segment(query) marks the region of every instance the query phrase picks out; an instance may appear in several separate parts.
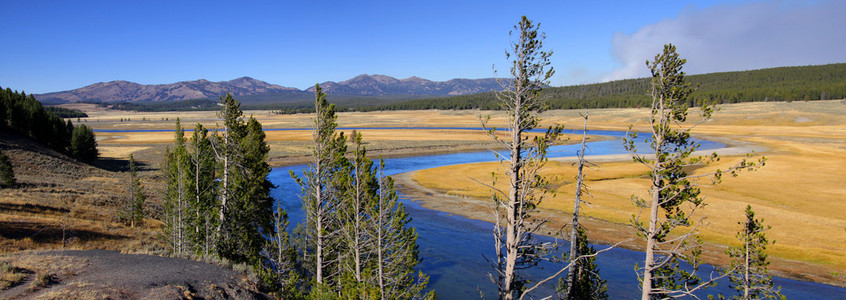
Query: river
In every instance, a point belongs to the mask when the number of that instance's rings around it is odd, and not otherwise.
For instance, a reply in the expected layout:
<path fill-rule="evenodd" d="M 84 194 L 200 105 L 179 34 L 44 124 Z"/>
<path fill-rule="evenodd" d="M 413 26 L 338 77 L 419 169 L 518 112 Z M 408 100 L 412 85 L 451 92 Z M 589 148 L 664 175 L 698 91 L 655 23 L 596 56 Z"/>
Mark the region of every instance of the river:
<path fill-rule="evenodd" d="M 496 290 L 488 275 L 492 270 L 484 258 L 493 256 L 492 224 L 421 207 L 407 196 L 401 195 L 403 203 L 413 219 L 410 225 L 415 227 L 419 235 L 418 240 L 422 261 L 418 268 L 430 276 L 429 288 L 436 291 L 440 299 L 478 299 L 481 293 L 491 299 L 496 297 Z M 613 249 L 598 256 L 597 263 L 602 278 L 608 281 L 608 295 L 613 299 L 629 299 L 639 297 L 640 293 L 634 268 L 636 263 L 643 263 L 644 253 L 623 249 Z M 481 152 L 445 154 L 386 159 L 386 173 L 390 175 L 447 165 L 490 161 L 494 160 L 494 154 L 488 151 Z M 278 187 L 271 192 L 278 204 L 287 210 L 292 224 L 299 224 L 304 217 L 299 198 L 300 188 L 289 175 L 290 169 L 300 175 L 306 165 L 294 165 L 272 169 L 269 179 Z M 773 277 L 775 284 L 783 287 L 782 291 L 789 299 L 845 299 L 846 289 L 823 284 Z M 622 145 L 621 139 L 625 133 L 617 131 L 589 131 L 588 134 L 610 136 L 614 139 L 589 143 L 588 155 L 622 154 L 626 152 Z M 549 150 L 549 157 L 574 156 L 578 145 L 554 146 Z M 699 295 L 715 294 L 719 293 L 731 295 L 727 280 L 723 280 L 715 287 L 709 288 Z M 555 265 L 547 263 L 541 265 L 529 275 L 535 278 L 556 272 Z M 716 142 L 702 141 L 702 149 L 715 149 L 724 146 Z M 706 265 L 700 269 L 700 277 L 705 278 L 713 268 Z M 539 298 L 553 293 L 551 287 L 533 294 Z M 562 249 L 568 249 L 567 241 L 559 241 Z M 641 143 L 639 149 L 644 150 L 649 147 Z M 594 245 L 598 250 L 608 246 Z"/>

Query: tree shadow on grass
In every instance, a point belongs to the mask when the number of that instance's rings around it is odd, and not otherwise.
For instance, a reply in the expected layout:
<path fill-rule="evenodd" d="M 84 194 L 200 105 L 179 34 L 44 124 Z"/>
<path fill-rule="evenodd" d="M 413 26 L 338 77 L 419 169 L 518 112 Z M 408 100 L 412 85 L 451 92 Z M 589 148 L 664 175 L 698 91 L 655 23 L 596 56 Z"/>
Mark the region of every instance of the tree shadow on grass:
<path fill-rule="evenodd" d="M 20 239 L 29 238 L 38 243 L 61 243 L 63 238 L 66 240 L 71 238 L 75 238 L 82 241 L 105 240 L 125 240 L 131 238 L 126 236 L 106 233 L 81 229 L 63 228 L 61 224 L 53 223 L 15 222 L 0 221 L 0 236 L 5 239 L 11 239 L 15 240 Z"/>
<path fill-rule="evenodd" d="M 129 172 L 129 162 L 128 160 L 109 158 L 100 158 L 95 161 L 92 165 L 98 168 L 109 171 L 116 172 Z"/>
<path fill-rule="evenodd" d="M 106 158 L 100 158 L 91 165 L 101 169 L 114 172 L 129 172 L 129 160 L 122 159 Z M 153 170 L 150 164 L 136 160 L 136 167 L 137 171 L 144 171 Z"/>

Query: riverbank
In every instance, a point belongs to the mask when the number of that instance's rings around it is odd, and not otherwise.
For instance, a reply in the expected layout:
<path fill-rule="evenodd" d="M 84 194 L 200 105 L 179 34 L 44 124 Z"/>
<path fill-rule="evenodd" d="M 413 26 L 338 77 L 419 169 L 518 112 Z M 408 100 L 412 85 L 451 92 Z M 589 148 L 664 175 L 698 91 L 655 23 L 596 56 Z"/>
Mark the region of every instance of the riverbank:
<path fill-rule="evenodd" d="M 494 222 L 493 206 L 490 199 L 457 194 L 423 185 L 414 179 L 417 174 L 426 170 L 402 173 L 392 176 L 400 192 L 412 198 L 423 207 L 462 216 L 467 218 L 489 222 Z M 846 288 L 846 284 L 839 275 L 844 270 L 824 265 L 770 256 L 770 275 L 797 280 L 817 282 Z M 628 223 L 616 222 L 588 216 L 580 216 L 580 223 L 588 229 L 590 243 L 608 245 L 621 242 L 618 247 L 638 251 L 644 251 L 645 244 L 637 235 L 637 230 Z M 572 212 L 547 208 L 542 206 L 535 215 L 538 220 L 547 220 L 541 227 L 540 234 L 566 239 L 565 230 L 572 218 Z M 706 155 L 715 152 L 722 156 L 735 156 L 753 152 L 761 154 L 768 150 L 768 148 L 741 141 L 732 140 L 724 137 L 709 137 L 708 139 L 714 141 L 718 140 L 727 146 L 716 150 L 697 151 L 693 155 Z M 728 245 L 711 242 L 704 242 L 702 250 L 702 258 L 705 263 L 717 266 L 727 266 L 729 261 L 725 254 Z M 602 167 L 602 163 L 613 162 L 631 162 L 632 156 L 628 154 L 586 156 L 587 160 Z M 578 160 L 575 157 L 550 158 L 551 161 L 570 163 Z"/>
<path fill-rule="evenodd" d="M 846 224 L 842 211 L 846 211 L 846 193 L 842 171 L 846 166 L 846 106 L 841 100 L 798 103 L 759 103 L 728 105 L 710 121 L 696 129 L 694 136 L 730 145 L 720 152 L 722 160 L 712 167 L 724 169 L 744 157 L 745 153 L 754 150 L 757 156 L 767 156 L 767 165 L 759 170 L 735 177 L 725 176 L 721 185 L 703 184 L 706 206 L 699 214 L 707 218 L 700 235 L 705 242 L 704 256 L 707 263 L 722 265 L 727 263 L 725 248 L 737 243 L 734 236 L 744 208 L 748 203 L 771 229 L 766 236 L 777 243 L 768 247 L 771 274 L 777 276 L 819 282 L 842 287 L 846 285 L 846 239 L 841 238 Z M 588 186 L 593 196 L 590 200 L 593 205 L 582 209 L 592 242 L 607 244 L 635 237 L 634 230 L 628 225 L 630 217 L 637 212 L 630 199 L 633 194 L 642 196 L 648 189 L 647 170 L 632 161 L 629 155 L 608 155 L 589 158 L 600 167 L 588 171 Z M 404 191 L 418 196 L 424 206 L 481 220 L 491 220 L 489 190 L 472 181 L 470 177 L 489 179 L 497 164 L 480 163 L 424 170 L 397 176 L 397 183 L 403 185 Z M 550 160 L 551 170 L 547 173 L 563 180 L 555 189 L 556 196 L 541 205 L 542 214 L 557 219 L 543 230 L 548 233 L 563 227 L 571 217 L 574 170 L 571 157 Z M 634 124 L 634 130 L 649 131 L 644 122 L 647 111 L 631 109 L 591 111 L 591 120 L 598 125 L 593 129 L 626 130 L 625 123 Z M 552 117 L 561 122 L 573 122 L 573 112 L 563 112 Z M 636 241 L 629 241 L 622 246 L 631 249 L 643 249 Z"/>

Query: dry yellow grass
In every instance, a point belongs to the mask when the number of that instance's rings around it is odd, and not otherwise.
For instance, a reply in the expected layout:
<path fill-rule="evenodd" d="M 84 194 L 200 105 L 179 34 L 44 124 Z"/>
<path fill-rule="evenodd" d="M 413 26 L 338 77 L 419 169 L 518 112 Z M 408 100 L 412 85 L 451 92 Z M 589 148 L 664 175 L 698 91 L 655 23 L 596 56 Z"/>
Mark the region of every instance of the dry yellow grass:
<path fill-rule="evenodd" d="M 392 156 L 487 149 L 498 146 L 479 130 L 419 129 L 361 129 L 371 154 Z M 504 119 L 501 112 L 428 110 L 424 111 L 358 112 L 346 112 L 338 114 L 339 127 L 480 127 L 479 115 L 491 115 L 492 125 L 501 126 Z M 65 106 L 84 110 L 91 116 L 80 121 L 96 129 L 117 130 L 173 129 L 176 117 L 180 118 L 185 129 L 193 128 L 196 123 L 201 123 L 208 128 L 218 128 L 220 123 L 215 112 L 132 112 L 108 110 L 88 104 L 74 104 Z M 310 114 L 278 115 L 269 111 L 245 111 L 245 116 L 254 116 L 260 121 L 265 129 L 282 128 L 300 128 L 305 130 L 266 131 L 267 139 L 271 147 L 270 158 L 271 163 L 278 164 L 297 162 L 288 158 L 302 158 L 310 153 L 309 142 L 312 138 L 311 128 L 314 116 Z M 97 132 L 97 137 L 102 158 L 126 159 L 131 154 L 149 153 L 145 157 L 154 158 L 163 150 L 164 146 L 173 142 L 173 132 Z M 352 130 L 340 130 L 349 135 Z"/>
<path fill-rule="evenodd" d="M 734 234 L 739 228 L 745 206 L 751 204 L 760 218 L 773 227 L 767 237 L 778 242 L 769 248 L 771 255 L 785 259 L 802 261 L 846 270 L 846 200 L 846 176 L 841 175 L 846 166 L 846 105 L 839 101 L 819 101 L 821 102 L 761 103 L 728 105 L 709 122 L 696 129 L 697 134 L 717 139 L 728 138 L 769 148 L 764 154 L 768 159 L 767 166 L 756 172 L 726 178 L 721 185 L 702 187 L 708 206 L 698 215 L 706 218 L 706 224 L 701 233 L 706 242 L 728 245 L 736 244 Z M 629 220 L 637 211 L 630 200 L 631 194 L 645 196 L 649 184 L 644 167 L 631 161 L 599 163 L 602 170 L 589 170 L 586 181 L 593 196 L 590 200 L 592 206 L 583 209 L 585 215 L 627 225 Z M 489 197 L 490 191 L 469 178 L 488 181 L 497 164 L 483 163 L 443 167 L 416 172 L 413 178 L 422 185 L 446 193 L 480 198 Z M 573 195 L 575 170 L 569 163 L 552 162 L 544 174 L 559 177 L 562 181 L 556 188 L 556 195 L 543 202 L 542 207 L 571 212 Z M 643 127 L 645 110 L 621 109 L 594 111 L 591 119 L 605 128 L 622 129 L 627 121 Z M 693 171 L 699 173 L 715 168 L 723 169 L 739 160 L 737 156 L 728 156 L 707 169 Z M 559 121 L 574 122 L 573 111 L 554 116 Z"/>

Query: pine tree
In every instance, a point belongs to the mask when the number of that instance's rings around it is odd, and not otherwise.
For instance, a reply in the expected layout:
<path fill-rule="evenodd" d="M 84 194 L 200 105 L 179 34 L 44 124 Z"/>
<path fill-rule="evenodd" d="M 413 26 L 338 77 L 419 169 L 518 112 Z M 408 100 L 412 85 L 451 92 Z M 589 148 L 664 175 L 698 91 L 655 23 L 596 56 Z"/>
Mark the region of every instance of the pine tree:
<path fill-rule="evenodd" d="M 419 262 L 416 242 L 417 236 L 413 228 L 408 227 L 410 217 L 399 202 L 392 180 L 382 174 L 384 162 L 376 169 L 372 160 L 368 158 L 361 133 L 353 131 L 349 138 L 352 143 L 350 157 L 345 161 L 341 161 L 343 168 L 338 176 L 339 188 L 343 191 L 341 205 L 338 210 L 341 237 L 339 246 L 334 251 L 341 251 L 343 270 L 340 281 L 340 297 L 364 298 L 403 299 L 420 297 L 428 281 L 428 277 L 421 273 L 415 275 L 414 268 Z"/>
<path fill-rule="evenodd" d="M 315 116 L 312 146 L 313 152 L 312 161 L 300 177 L 292 172 L 290 174 L 302 188 L 301 198 L 306 216 L 304 235 L 306 248 L 302 250 L 304 261 L 310 265 L 309 270 L 315 281 L 317 294 L 330 290 L 335 283 L 328 281 L 334 277 L 331 273 L 338 274 L 338 253 L 332 252 L 339 243 L 338 238 L 340 231 L 337 212 L 340 207 L 341 192 L 336 182 L 344 164 L 346 148 L 345 143 L 346 139 L 343 134 L 335 132 L 337 124 L 334 106 L 326 101 L 326 97 L 319 85 L 315 85 Z"/>
<path fill-rule="evenodd" d="M 642 210 L 648 210 L 647 225 L 642 222 L 639 215 L 633 217 L 632 222 L 646 242 L 645 261 L 643 268 L 638 267 L 642 291 L 641 299 L 690 296 L 695 291 L 711 285 L 717 277 L 701 282 L 696 274 L 700 261 L 701 243 L 697 235 L 697 225 L 691 216 L 704 205 L 696 179 L 711 176 L 718 182 L 724 171 L 707 174 L 688 175 L 686 166 L 705 166 L 719 158 L 715 153 L 708 157 L 690 157 L 700 144 L 691 137 L 691 130 L 695 125 L 688 126 L 683 124 L 688 118 L 689 97 L 694 89 L 691 84 L 686 82 L 682 67 L 687 61 L 678 57 L 675 46 L 669 44 L 664 46 L 663 52 L 655 56 L 654 60 L 646 63 L 652 74 L 651 95 L 653 99 L 650 118 L 651 136 L 648 141 L 654 154 L 651 159 L 638 154 L 635 144 L 638 134 L 630 129 L 625 142 L 626 149 L 634 155 L 634 160 L 648 167 L 650 171 L 651 185 L 649 192 L 652 199 L 632 198 L 636 205 Z M 740 169 L 751 169 L 764 164 L 764 158 L 757 163 L 748 162 L 748 157 L 726 171 L 736 175 Z M 701 120 L 697 125 L 709 118 L 714 111 L 714 105 L 703 101 L 700 106 Z M 680 261 L 692 265 L 692 270 L 680 268 Z M 670 233 L 675 230 L 681 233 L 671 238 Z"/>
<path fill-rule="evenodd" d="M 6 188 L 10 187 L 14 187 L 16 184 L 16 180 L 13 168 L 9 159 L 4 153 L 0 152 L 0 187 Z"/>
<path fill-rule="evenodd" d="M 137 174 L 136 162 L 132 154 L 130 154 L 129 161 L 130 182 L 129 187 L 129 199 L 127 202 L 127 206 L 126 210 L 127 214 L 127 220 L 131 225 L 131 227 L 135 227 L 136 224 L 141 225 L 144 217 L 144 212 L 143 208 L 146 198 L 146 196 L 143 191 L 143 186 Z"/>
<path fill-rule="evenodd" d="M 727 252 L 731 258 L 731 266 L 730 279 L 731 285 L 739 294 L 731 299 L 785 299 L 780 291 L 780 287 L 774 288 L 772 279 L 767 270 L 768 265 L 766 247 L 774 242 L 769 242 L 765 235 L 765 231 L 769 230 L 772 226 L 763 226 L 763 219 L 755 219 L 755 214 L 749 204 L 745 211 L 745 220 L 738 223 L 744 228 L 736 234 L 742 245 L 729 248 Z"/>
<path fill-rule="evenodd" d="M 497 190 L 493 196 L 494 200 L 496 220 L 494 231 L 496 256 L 491 262 L 497 272 L 491 278 L 497 286 L 499 299 L 521 298 L 539 285 L 527 286 L 528 281 L 517 271 L 536 265 L 548 246 L 533 240 L 533 234 L 538 227 L 530 221 L 531 215 L 543 199 L 548 181 L 538 174 L 546 161 L 546 152 L 549 146 L 557 141 L 561 131 L 561 126 L 550 127 L 545 135 L 530 140 L 524 133 L 537 127 L 541 121 L 538 115 L 545 108 L 540 93 L 543 87 L 549 85 L 549 79 L 554 73 L 549 61 L 551 53 L 542 50 L 544 35 L 538 32 L 538 26 L 524 16 L 515 28 L 519 35 L 506 53 L 507 59 L 512 59 L 511 78 L 502 83 L 504 90 L 496 95 L 507 117 L 506 123 L 509 139 L 501 139 L 497 134 L 496 128 L 488 129 L 487 122 L 490 118 L 482 120 L 482 125 L 493 139 L 510 150 L 510 155 L 506 157 L 497 156 L 504 168 L 504 172 L 510 181 L 508 191 Z"/>
<path fill-rule="evenodd" d="M 374 170 L 378 189 L 375 205 L 372 210 L 371 215 L 373 227 L 369 231 L 374 238 L 373 249 L 373 264 L 369 265 L 365 277 L 369 287 L 377 287 L 378 293 L 374 292 L 369 293 L 373 298 L 390 299 L 404 299 L 419 298 L 428 284 L 429 277 L 419 271 L 415 276 L 414 268 L 420 261 L 418 248 L 416 243 L 417 234 L 414 228 L 409 226 L 411 218 L 399 202 L 393 179 L 388 176 L 384 175 L 384 161 L 380 160 L 379 166 Z M 434 292 L 422 296 L 425 298 L 434 298 Z"/>
<path fill-rule="evenodd" d="M 192 201 L 193 210 L 195 215 L 192 219 L 191 230 L 191 240 L 196 253 L 207 257 L 213 249 L 213 231 L 217 226 L 218 219 L 214 218 L 218 209 L 215 194 L 215 167 L 216 163 L 211 141 L 208 135 L 208 130 L 198 123 L 194 130 L 190 146 L 191 150 L 189 154 L 192 168 L 189 174 L 192 178 L 193 187 L 189 187 L 195 197 Z"/>
<path fill-rule="evenodd" d="M 97 144 L 93 131 L 86 125 L 82 124 L 74 127 L 70 143 L 71 145 L 70 151 L 72 156 L 83 162 L 90 163 L 97 159 L 98 155 Z"/>
<path fill-rule="evenodd" d="M 691 226 L 690 214 L 702 205 L 699 189 L 692 186 L 683 167 L 688 164 L 688 156 L 699 146 L 690 137 L 689 131 L 676 129 L 671 126 L 677 122 L 685 122 L 687 115 L 687 98 L 694 90 L 684 79 L 684 73 L 680 71 L 685 60 L 679 58 L 673 45 L 665 45 L 663 54 L 657 55 L 653 61 L 646 63 L 653 73 L 652 90 L 653 103 L 651 120 L 652 130 L 651 148 L 656 152 L 653 161 L 638 157 L 634 159 L 650 167 L 652 183 L 650 191 L 652 200 L 635 199 L 638 207 L 650 209 L 648 228 L 637 220 L 633 221 L 647 243 L 645 264 L 641 273 L 642 289 L 642 300 L 658 296 L 663 297 L 669 296 L 682 286 L 698 286 L 699 280 L 695 273 L 698 266 L 699 244 L 692 231 L 680 239 L 666 239 L 673 228 Z M 689 262 L 694 268 L 694 273 L 678 268 L 679 259 Z M 710 117 L 711 109 L 703 106 L 704 118 Z M 692 207 L 691 211 L 682 211 L 682 203 Z M 633 148 L 633 140 L 638 136 L 633 133 L 629 145 Z M 659 210 L 667 217 L 659 219 Z"/>
<path fill-rule="evenodd" d="M 270 190 L 274 187 L 267 177 L 271 169 L 266 161 L 269 150 L 261 124 L 251 116 L 243 126 L 244 134 L 237 143 L 237 154 L 232 162 L 234 167 L 231 173 L 231 185 L 230 198 L 225 217 L 226 222 L 222 228 L 225 239 L 219 242 L 219 250 L 222 256 L 237 262 L 247 262 L 259 268 L 261 258 L 260 253 L 265 244 L 264 235 L 272 235 L 274 231 L 272 223 L 273 213 L 273 200 L 270 196 Z"/>
<path fill-rule="evenodd" d="M 258 270 L 261 266 L 261 251 L 266 243 L 263 236 L 273 234 L 272 218 L 273 214 L 273 201 L 269 194 L 273 186 L 267 179 L 270 169 L 266 161 L 269 150 L 261 124 L 251 116 L 245 123 L 239 102 L 227 94 L 221 100 L 221 110 L 219 114 L 224 123 L 224 132 L 217 138 L 213 149 L 221 162 L 220 167 L 222 175 L 219 192 L 220 202 L 217 249 L 219 255 L 238 263 L 248 263 Z"/>
<path fill-rule="evenodd" d="M 288 231 L 289 222 L 287 212 L 279 206 L 274 214 L 273 219 L 273 223 L 275 234 L 270 237 L 262 253 L 265 265 L 264 270 L 270 274 L 264 277 L 270 279 L 265 284 L 269 286 L 269 289 L 278 291 L 277 296 L 284 299 L 294 299 L 301 298 L 303 285 L 302 266 L 298 258 L 297 250 L 291 235 Z"/>
<path fill-rule="evenodd" d="M 167 190 L 164 201 L 166 227 L 172 252 L 178 255 L 186 254 L 193 247 L 189 242 L 189 226 L 192 222 L 193 212 L 196 208 L 190 202 L 193 198 L 193 177 L 190 172 L 193 168 L 185 144 L 184 132 L 179 118 L 177 118 L 175 132 L 175 139 L 173 151 L 167 149 L 164 169 L 167 180 Z"/>
<path fill-rule="evenodd" d="M 364 268 L 370 259 L 370 251 L 372 247 L 371 238 L 366 229 L 371 228 L 372 216 L 371 210 L 376 199 L 375 195 L 378 188 L 376 178 L 372 172 L 374 163 L 366 157 L 366 150 L 363 144 L 361 133 L 353 131 L 349 138 L 353 145 L 351 158 L 344 161 L 343 169 L 338 178 L 343 193 L 339 212 L 341 227 L 340 232 L 345 251 L 343 263 L 348 280 L 343 284 L 346 294 L 357 294 L 365 290 L 363 276 Z"/>
<path fill-rule="evenodd" d="M 565 299 L 607 299 L 607 281 L 602 279 L 599 275 L 595 256 L 590 256 L 598 252 L 588 243 L 586 231 L 583 227 L 577 227 L 576 250 L 577 256 L 589 256 L 580 258 L 569 270 L 573 270 L 572 277 L 565 278 L 560 279 L 558 289 L 562 291 L 566 291 L 562 298 Z"/>
<path fill-rule="evenodd" d="M 218 213 L 218 226 L 215 231 L 216 249 L 221 257 L 228 258 L 228 255 L 239 255 L 231 252 L 235 249 L 224 249 L 223 245 L 230 242 L 234 237 L 229 235 L 232 231 L 226 229 L 232 226 L 227 218 L 232 215 L 230 211 L 236 189 L 234 185 L 238 165 L 236 161 L 240 155 L 239 142 L 245 134 L 243 122 L 243 113 L 240 108 L 240 104 L 227 92 L 226 95 L 219 98 L 220 111 L 216 114 L 223 120 L 223 132 L 216 132 L 212 146 L 219 164 L 218 169 L 219 176 L 218 197 L 219 208 Z"/>

